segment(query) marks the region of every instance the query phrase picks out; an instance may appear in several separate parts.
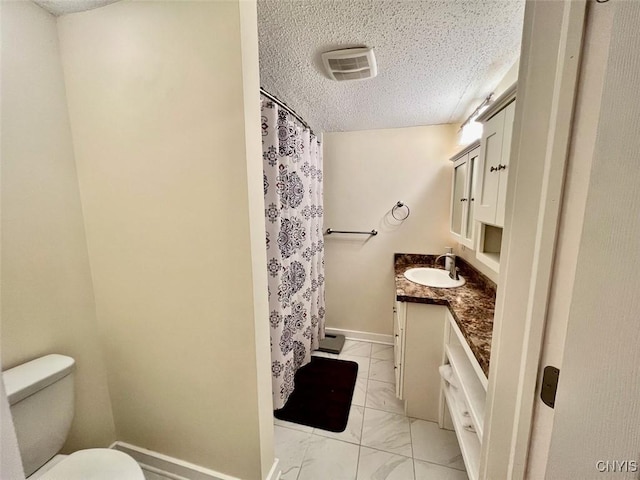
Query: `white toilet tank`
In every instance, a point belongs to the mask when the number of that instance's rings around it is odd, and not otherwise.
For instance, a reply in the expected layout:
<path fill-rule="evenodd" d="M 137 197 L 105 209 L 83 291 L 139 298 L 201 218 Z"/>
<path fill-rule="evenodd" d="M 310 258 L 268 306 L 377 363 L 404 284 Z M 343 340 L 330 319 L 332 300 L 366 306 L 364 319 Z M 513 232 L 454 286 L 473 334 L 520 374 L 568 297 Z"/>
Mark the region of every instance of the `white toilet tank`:
<path fill-rule="evenodd" d="M 25 474 L 30 475 L 58 453 L 66 440 L 74 414 L 74 386 L 73 373 L 75 362 L 73 358 L 57 354 L 51 354 L 36 359 L 3 372 L 3 377 L 13 419 Z"/>

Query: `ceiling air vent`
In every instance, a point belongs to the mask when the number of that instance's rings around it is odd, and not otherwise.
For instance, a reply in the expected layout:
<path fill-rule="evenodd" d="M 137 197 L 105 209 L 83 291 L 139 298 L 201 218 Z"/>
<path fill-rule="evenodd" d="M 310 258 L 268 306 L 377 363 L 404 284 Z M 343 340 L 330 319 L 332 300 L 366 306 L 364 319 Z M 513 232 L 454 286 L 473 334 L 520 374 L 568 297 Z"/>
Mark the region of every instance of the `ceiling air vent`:
<path fill-rule="evenodd" d="M 323 53 L 322 56 L 323 63 L 327 72 L 331 79 L 339 81 L 360 80 L 376 77 L 377 73 L 377 67 L 373 49 L 374 48 L 360 47 L 332 51 Z"/>

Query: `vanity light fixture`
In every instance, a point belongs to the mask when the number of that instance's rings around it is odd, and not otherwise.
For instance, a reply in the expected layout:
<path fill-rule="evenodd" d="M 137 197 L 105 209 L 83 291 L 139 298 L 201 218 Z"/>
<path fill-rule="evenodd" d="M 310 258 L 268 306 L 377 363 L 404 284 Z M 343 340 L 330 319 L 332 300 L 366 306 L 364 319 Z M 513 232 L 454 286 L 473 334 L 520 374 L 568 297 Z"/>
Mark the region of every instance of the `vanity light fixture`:
<path fill-rule="evenodd" d="M 468 145 L 482 137 L 483 125 L 482 123 L 476 121 L 476 119 L 488 106 L 493 96 L 493 91 L 484 100 L 462 124 L 459 131 L 458 139 L 458 145 Z"/>
<path fill-rule="evenodd" d="M 465 121 L 461 124 L 460 131 L 469 123 L 474 121 L 488 106 L 491 102 L 494 94 L 492 91 L 481 103 Z"/>

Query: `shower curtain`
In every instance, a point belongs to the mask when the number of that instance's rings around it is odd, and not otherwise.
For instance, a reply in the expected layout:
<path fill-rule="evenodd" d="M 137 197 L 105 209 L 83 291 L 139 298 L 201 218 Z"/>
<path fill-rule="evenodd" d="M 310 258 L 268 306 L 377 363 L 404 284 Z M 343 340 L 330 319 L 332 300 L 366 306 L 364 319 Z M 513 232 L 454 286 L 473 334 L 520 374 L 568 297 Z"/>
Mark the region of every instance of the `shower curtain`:
<path fill-rule="evenodd" d="M 323 203 L 322 190 L 322 159 L 318 139 L 286 110 L 261 94 L 262 135 L 266 236 L 271 337 L 271 362 L 274 409 L 282 408 L 293 390 L 295 372 L 310 361 L 311 351 L 318 348 L 318 341 L 324 337 L 324 246 L 322 234 Z"/>

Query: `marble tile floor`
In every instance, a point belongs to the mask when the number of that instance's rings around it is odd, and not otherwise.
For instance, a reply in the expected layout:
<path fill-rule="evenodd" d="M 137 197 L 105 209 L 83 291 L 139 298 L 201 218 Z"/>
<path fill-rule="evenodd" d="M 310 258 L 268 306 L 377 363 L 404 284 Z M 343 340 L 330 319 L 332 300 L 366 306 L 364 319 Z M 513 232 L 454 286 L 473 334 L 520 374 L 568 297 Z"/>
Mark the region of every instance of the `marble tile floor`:
<path fill-rule="evenodd" d="M 313 355 L 356 361 L 359 365 L 358 377 L 346 430 L 339 434 L 275 419 L 275 452 L 280 461 L 282 480 L 467 480 L 459 447 L 454 432 L 440 429 L 437 424 L 405 416 L 402 403 L 395 398 L 395 393 L 392 346 L 347 340 L 340 356 L 316 351 Z"/>

